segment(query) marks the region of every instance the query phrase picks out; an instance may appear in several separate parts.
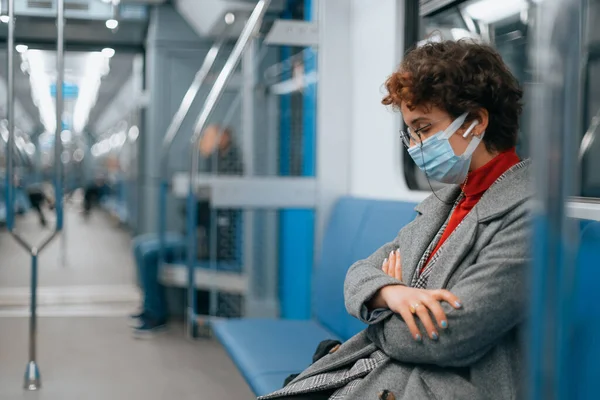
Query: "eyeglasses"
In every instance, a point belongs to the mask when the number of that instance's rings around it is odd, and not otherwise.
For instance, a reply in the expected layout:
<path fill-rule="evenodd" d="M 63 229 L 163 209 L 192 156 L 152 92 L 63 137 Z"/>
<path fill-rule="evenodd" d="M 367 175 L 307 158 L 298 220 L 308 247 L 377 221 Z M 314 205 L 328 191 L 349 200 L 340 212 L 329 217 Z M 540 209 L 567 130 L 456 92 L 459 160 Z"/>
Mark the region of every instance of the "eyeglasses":
<path fill-rule="evenodd" d="M 420 132 L 429 128 L 435 124 L 447 118 L 445 117 L 440 119 L 439 119 L 429 123 L 417 129 L 413 130 L 412 128 L 408 127 L 404 130 L 400 130 L 400 136 L 402 141 L 406 148 L 411 148 L 411 142 L 419 145 L 422 141 L 421 134 Z"/>

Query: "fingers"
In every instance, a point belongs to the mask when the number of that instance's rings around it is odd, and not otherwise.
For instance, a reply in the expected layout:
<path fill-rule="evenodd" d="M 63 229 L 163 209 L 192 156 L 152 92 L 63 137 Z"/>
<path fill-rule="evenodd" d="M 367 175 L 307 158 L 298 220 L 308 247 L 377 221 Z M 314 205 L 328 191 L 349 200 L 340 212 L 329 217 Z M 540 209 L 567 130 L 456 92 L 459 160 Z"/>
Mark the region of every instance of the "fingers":
<path fill-rule="evenodd" d="M 382 266 L 382 270 L 388 275 L 393 278 L 395 277 L 395 273 L 396 255 L 395 251 L 391 251 L 389 254 L 388 258 L 385 259 L 383 264 Z"/>
<path fill-rule="evenodd" d="M 443 329 L 448 329 L 448 323 L 446 315 L 442 308 L 440 304 L 435 298 L 426 296 L 423 300 L 423 303 L 435 317 L 438 326 Z"/>
<path fill-rule="evenodd" d="M 436 300 L 440 301 L 444 301 L 448 303 L 453 307 L 456 309 L 458 309 L 462 308 L 462 304 L 457 296 L 446 290 L 436 290 L 431 292 L 431 294 Z"/>
<path fill-rule="evenodd" d="M 383 262 L 382 267 L 382 271 L 391 277 L 396 279 L 402 281 L 402 270 L 401 257 L 398 249 L 394 251 L 391 251 L 388 257 Z"/>
<path fill-rule="evenodd" d="M 395 266 L 394 270 L 395 274 L 395 278 L 401 281 L 402 281 L 402 270 L 401 257 L 399 249 L 398 248 L 395 252 Z"/>
<path fill-rule="evenodd" d="M 382 269 L 385 274 L 389 274 L 389 258 L 385 258 L 382 265 Z"/>
<path fill-rule="evenodd" d="M 436 328 L 432 321 L 429 310 L 426 306 L 421 303 L 417 303 L 412 306 L 415 308 L 415 312 L 421 321 L 427 332 L 427 335 L 433 340 L 438 340 L 439 336 Z"/>
<path fill-rule="evenodd" d="M 414 319 L 413 315 L 407 306 L 403 306 L 399 311 L 399 313 L 407 325 L 409 329 L 414 340 L 420 342 L 422 341 L 422 337 Z"/>

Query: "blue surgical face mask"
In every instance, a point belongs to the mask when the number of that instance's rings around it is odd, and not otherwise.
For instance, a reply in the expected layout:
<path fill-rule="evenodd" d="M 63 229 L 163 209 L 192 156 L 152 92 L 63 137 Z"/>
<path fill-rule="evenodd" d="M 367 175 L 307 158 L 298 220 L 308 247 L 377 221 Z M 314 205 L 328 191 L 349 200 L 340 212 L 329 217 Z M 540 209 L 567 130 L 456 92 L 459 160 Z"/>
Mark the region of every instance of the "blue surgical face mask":
<path fill-rule="evenodd" d="M 462 155 L 456 155 L 452 147 L 449 142 L 449 138 L 461 127 L 469 113 L 465 113 L 455 120 L 443 131 L 441 131 L 428 138 L 421 143 L 413 146 L 408 149 L 409 154 L 417 165 L 429 178 L 443 183 L 452 184 L 459 184 L 463 183 L 467 176 L 471 160 L 473 153 L 483 138 L 483 134 L 478 137 L 474 136 Z M 474 121 L 462 136 L 466 138 L 478 123 L 478 121 Z"/>

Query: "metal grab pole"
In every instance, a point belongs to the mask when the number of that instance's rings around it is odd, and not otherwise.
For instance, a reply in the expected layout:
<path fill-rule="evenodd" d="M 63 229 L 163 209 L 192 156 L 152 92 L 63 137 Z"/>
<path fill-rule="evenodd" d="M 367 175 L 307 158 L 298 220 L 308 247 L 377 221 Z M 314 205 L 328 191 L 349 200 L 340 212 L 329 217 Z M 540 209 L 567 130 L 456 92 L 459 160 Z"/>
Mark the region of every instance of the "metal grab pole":
<path fill-rule="evenodd" d="M 14 32 L 14 0 L 8 0 L 8 14 L 9 18 L 8 27 L 7 71 L 8 75 L 7 96 L 8 96 L 7 103 L 8 137 L 6 154 L 7 152 L 6 183 L 6 204 L 7 227 L 9 231 L 12 231 L 14 226 L 14 200 L 13 196 L 14 170 L 13 160 L 15 144 L 14 131 L 14 49 L 15 45 Z"/>
<path fill-rule="evenodd" d="M 57 221 L 56 224 L 56 231 L 59 232 L 63 229 L 63 187 L 62 140 L 61 136 L 62 130 L 62 122 L 64 103 L 63 93 L 64 75 L 64 0 L 57 0 L 57 71 L 56 94 L 56 122 L 55 145 L 55 155 L 54 159 L 55 165 L 55 201 Z"/>
<path fill-rule="evenodd" d="M 536 16 L 534 39 L 532 43 L 535 75 L 533 90 L 534 99 L 529 120 L 533 166 L 532 180 L 535 194 L 532 210 L 533 230 L 532 260 L 528 291 L 530 303 L 527 346 L 528 356 L 526 381 L 529 387 L 526 398 L 550 400 L 572 398 L 574 386 L 569 382 L 573 379 L 570 373 L 574 361 L 571 344 L 575 338 L 574 301 L 579 233 L 579 224 L 566 215 L 567 199 L 577 193 L 578 154 L 584 154 L 571 132 L 582 133 L 584 128 L 581 116 L 583 85 L 582 50 L 586 43 L 582 28 L 587 17 L 583 8 L 584 2 L 569 0 L 555 0 L 540 3 Z"/>
<path fill-rule="evenodd" d="M 234 22 L 226 18 L 227 27 L 223 32 L 220 37 L 210 48 L 200 68 L 197 72 L 191 84 L 181 102 L 165 134 L 161 150 L 159 201 L 158 202 L 158 226 L 159 248 L 159 265 L 165 262 L 166 254 L 165 250 L 166 234 L 166 218 L 167 196 L 169 184 L 168 179 L 168 168 L 169 152 L 173 142 L 201 87 L 204 83 L 230 31 L 229 26 Z"/>
<path fill-rule="evenodd" d="M 190 144 L 191 148 L 188 191 L 187 234 L 188 241 L 187 245 L 188 289 L 188 309 L 186 315 L 186 329 L 189 337 L 194 337 L 197 329 L 195 277 L 194 273 L 197 247 L 195 230 L 196 212 L 196 181 L 198 176 L 199 158 L 199 152 L 198 147 L 208 120 L 223 92 L 227 83 L 240 61 L 243 54 L 257 31 L 272 0 L 259 0 L 243 29 L 232 51 L 209 93 L 197 120 Z"/>
<path fill-rule="evenodd" d="M 64 227 L 65 223 L 64 211 L 63 213 L 63 226 L 61 232 L 60 242 L 61 246 L 60 245 L 59 261 L 59 265 L 63 267 L 67 266 L 67 242 L 65 226 Z M 64 203 L 63 206 L 64 208 Z"/>
<path fill-rule="evenodd" d="M 38 267 L 38 254 L 60 233 L 63 224 L 62 195 L 62 165 L 61 161 L 62 145 L 60 134 L 62 127 L 63 94 L 62 90 L 64 73 L 63 69 L 64 61 L 63 43 L 64 39 L 64 0 L 57 0 L 57 57 L 56 110 L 57 117 L 55 139 L 55 190 L 56 196 L 55 207 L 57 218 L 55 230 L 51 235 L 41 241 L 37 247 L 28 243 L 19 233 L 14 230 L 14 198 L 13 194 L 14 174 L 13 155 L 15 150 L 14 107 L 14 54 L 15 46 L 14 29 L 15 25 L 14 0 L 8 0 L 8 14 L 9 18 L 8 27 L 8 66 L 7 114 L 9 135 L 7 145 L 7 227 L 10 233 L 19 245 L 29 252 L 31 259 L 31 288 L 29 334 L 29 360 L 27 364 L 24 380 L 24 389 L 31 391 L 38 390 L 41 386 L 40 372 L 37 363 L 36 337 L 37 331 L 37 289 Z"/>

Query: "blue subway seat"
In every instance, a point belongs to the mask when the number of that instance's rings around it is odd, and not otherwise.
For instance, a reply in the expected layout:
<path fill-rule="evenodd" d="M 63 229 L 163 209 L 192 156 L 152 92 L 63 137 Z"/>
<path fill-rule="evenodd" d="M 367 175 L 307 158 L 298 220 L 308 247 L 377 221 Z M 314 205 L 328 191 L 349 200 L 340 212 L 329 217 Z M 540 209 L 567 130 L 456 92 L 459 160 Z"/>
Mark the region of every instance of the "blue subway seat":
<path fill-rule="evenodd" d="M 319 342 L 328 339 L 346 340 L 364 328 L 363 324 L 348 315 L 345 308 L 343 294 L 343 284 L 347 270 L 353 262 L 365 258 L 382 245 L 392 240 L 401 228 L 415 218 L 414 203 L 408 203 L 344 197 L 338 201 L 333 209 L 324 236 L 313 284 L 313 319 L 304 321 L 268 319 L 238 319 L 213 321 L 213 330 L 255 393 L 262 395 L 280 388 L 288 375 L 300 372 L 308 366 Z"/>
<path fill-rule="evenodd" d="M 582 225 L 583 227 L 578 255 L 574 293 L 574 329 L 570 334 L 570 340 L 568 353 L 570 358 L 568 362 L 571 386 L 569 392 L 572 399 L 588 399 L 597 397 L 597 382 L 600 371 L 600 366 L 597 361 L 600 353 L 600 339 L 597 338 L 600 331 L 600 303 L 596 297 L 600 283 L 600 222 L 589 222 Z"/>

